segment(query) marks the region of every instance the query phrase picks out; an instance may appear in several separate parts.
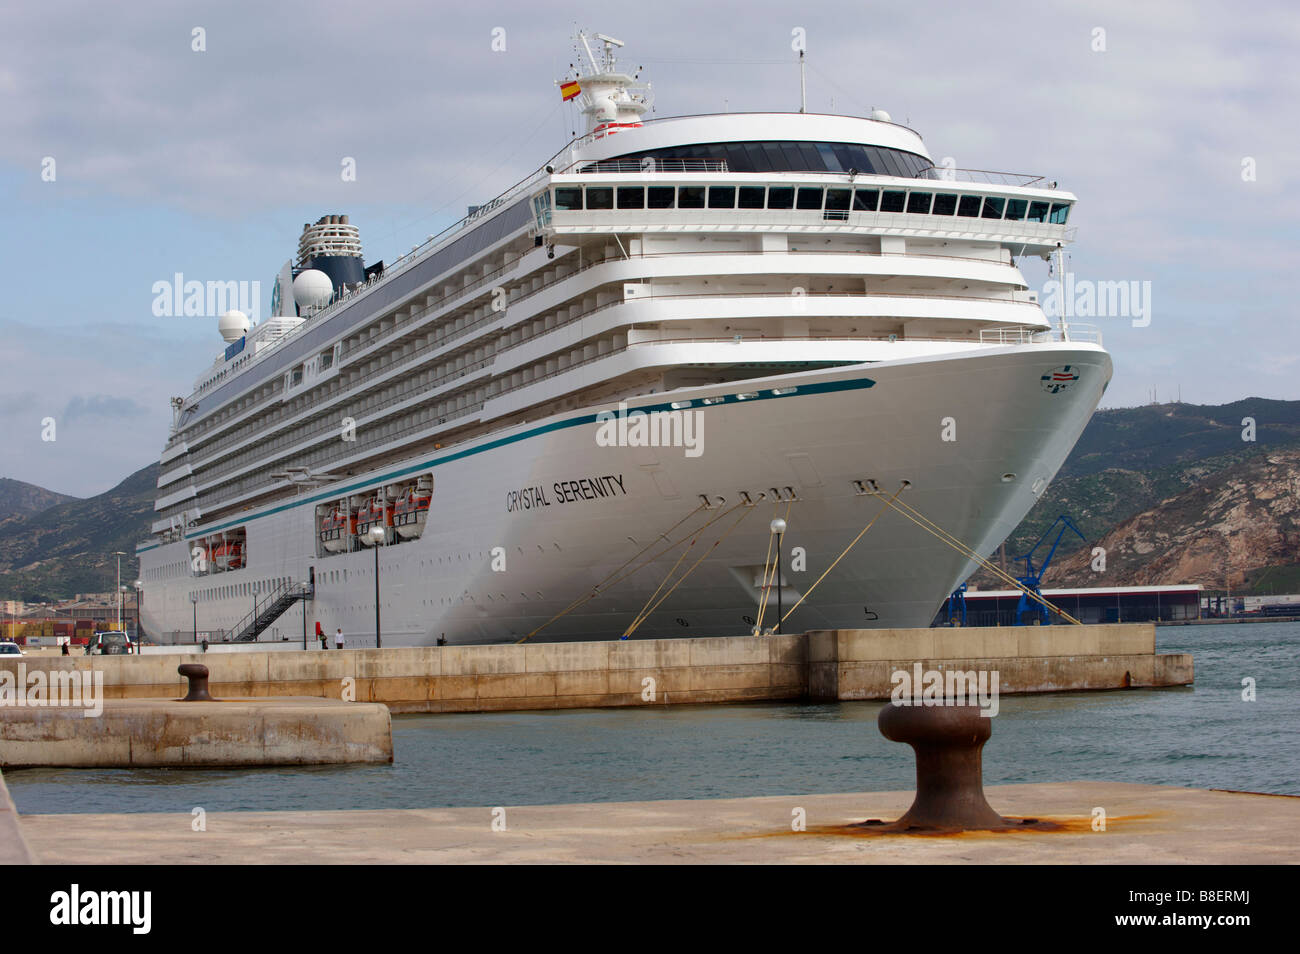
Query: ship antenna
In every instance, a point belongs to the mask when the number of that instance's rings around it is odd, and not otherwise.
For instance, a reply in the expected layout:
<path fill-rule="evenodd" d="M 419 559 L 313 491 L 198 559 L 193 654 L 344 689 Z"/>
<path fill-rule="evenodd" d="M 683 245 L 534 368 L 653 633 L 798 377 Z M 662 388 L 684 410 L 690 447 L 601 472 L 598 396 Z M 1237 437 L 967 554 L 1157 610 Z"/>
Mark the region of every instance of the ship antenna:
<path fill-rule="evenodd" d="M 801 100 L 800 113 L 806 113 L 806 74 L 805 51 L 801 48 L 799 52 L 800 74 Z"/>

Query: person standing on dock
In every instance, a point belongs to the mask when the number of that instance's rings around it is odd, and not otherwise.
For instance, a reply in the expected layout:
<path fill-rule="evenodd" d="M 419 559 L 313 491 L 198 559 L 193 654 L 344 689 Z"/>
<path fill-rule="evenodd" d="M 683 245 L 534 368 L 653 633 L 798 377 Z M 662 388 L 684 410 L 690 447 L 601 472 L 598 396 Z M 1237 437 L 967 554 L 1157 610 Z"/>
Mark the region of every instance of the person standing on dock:
<path fill-rule="evenodd" d="M 316 623 L 316 637 L 319 641 L 321 650 L 328 650 L 328 639 L 319 622 Z"/>
<path fill-rule="evenodd" d="M 336 649 L 340 650 L 344 649 L 344 635 L 342 629 L 338 627 L 335 637 Z"/>

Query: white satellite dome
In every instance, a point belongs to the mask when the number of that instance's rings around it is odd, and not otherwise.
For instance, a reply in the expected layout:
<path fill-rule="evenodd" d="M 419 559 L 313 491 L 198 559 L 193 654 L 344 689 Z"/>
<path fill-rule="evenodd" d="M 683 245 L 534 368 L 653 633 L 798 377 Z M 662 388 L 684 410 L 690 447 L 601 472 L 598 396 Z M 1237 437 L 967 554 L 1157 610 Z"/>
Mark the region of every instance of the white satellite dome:
<path fill-rule="evenodd" d="M 885 122 L 892 122 L 892 119 L 889 113 L 883 109 L 876 108 L 871 111 L 870 119 Z"/>
<path fill-rule="evenodd" d="M 611 97 L 599 97 L 592 103 L 591 110 L 593 117 L 596 122 L 611 122 L 616 120 L 618 116 L 618 106 Z"/>
<path fill-rule="evenodd" d="M 306 269 L 298 274 L 293 281 L 294 300 L 300 308 L 320 308 L 327 304 L 333 296 L 333 284 L 328 275 L 318 269 Z"/>
<path fill-rule="evenodd" d="M 232 309 L 221 315 L 218 322 L 218 331 L 227 343 L 232 343 L 238 340 L 246 334 L 251 326 L 248 317 L 240 311 Z"/>

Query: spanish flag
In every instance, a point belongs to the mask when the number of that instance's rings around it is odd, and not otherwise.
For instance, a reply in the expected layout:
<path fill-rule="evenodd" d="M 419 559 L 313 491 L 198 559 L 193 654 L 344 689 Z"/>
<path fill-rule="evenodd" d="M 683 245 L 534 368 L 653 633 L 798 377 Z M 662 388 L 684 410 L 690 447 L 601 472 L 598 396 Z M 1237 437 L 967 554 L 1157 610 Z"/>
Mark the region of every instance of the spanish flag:
<path fill-rule="evenodd" d="M 561 84 L 561 90 L 563 101 L 567 102 L 580 94 L 581 90 L 579 83 L 575 80 Z"/>

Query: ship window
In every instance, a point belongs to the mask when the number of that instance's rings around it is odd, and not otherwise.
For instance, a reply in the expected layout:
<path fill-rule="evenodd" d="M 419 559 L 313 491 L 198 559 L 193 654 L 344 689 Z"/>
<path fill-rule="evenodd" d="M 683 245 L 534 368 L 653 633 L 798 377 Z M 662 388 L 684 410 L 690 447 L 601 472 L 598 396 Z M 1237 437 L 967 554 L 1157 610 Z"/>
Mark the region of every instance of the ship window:
<path fill-rule="evenodd" d="M 732 186 L 713 186 L 709 188 L 708 207 L 712 209 L 730 209 L 735 207 L 735 196 L 736 188 Z"/>
<path fill-rule="evenodd" d="M 802 187 L 798 189 L 797 200 L 797 208 L 801 210 L 820 210 L 822 207 L 822 196 L 823 190 L 819 188 Z"/>
<path fill-rule="evenodd" d="M 981 217 L 988 219 L 998 219 L 1002 218 L 1005 201 L 1003 198 L 993 197 L 985 197 Z"/>
<path fill-rule="evenodd" d="M 678 191 L 678 208 L 703 208 L 705 204 L 705 188 L 696 186 L 681 186 Z"/>
<path fill-rule="evenodd" d="M 979 213 L 980 203 L 980 196 L 965 195 L 961 197 L 958 212 L 958 216 L 971 217 L 977 217 Z"/>
<path fill-rule="evenodd" d="M 641 209 L 645 207 L 645 189 L 641 186 L 633 187 L 618 187 L 617 192 L 617 203 L 619 209 Z"/>
<path fill-rule="evenodd" d="M 1047 202 L 1042 202 L 1036 201 L 1030 203 L 1027 217 L 1028 221 L 1039 222 L 1046 222 L 1049 205 Z"/>
<path fill-rule="evenodd" d="M 586 187 L 586 209 L 591 210 L 607 210 L 613 208 L 613 190 L 609 187 Z"/>
<path fill-rule="evenodd" d="M 1007 204 L 1005 217 L 1009 220 L 1024 220 L 1027 206 L 1027 200 L 1019 199 L 1008 199 Z"/>
<path fill-rule="evenodd" d="M 902 191 L 884 191 L 882 197 L 880 211 L 885 212 L 900 212 L 904 211 L 906 193 Z"/>
<path fill-rule="evenodd" d="M 770 187 L 768 193 L 768 209 L 773 210 L 787 210 L 793 208 L 794 196 L 794 189 L 791 187 Z"/>
<path fill-rule="evenodd" d="M 954 214 L 957 204 L 958 197 L 953 194 L 936 194 L 932 210 L 932 214 L 950 216 Z"/>
<path fill-rule="evenodd" d="M 319 367 L 321 371 L 329 370 L 333 366 L 334 351 L 331 349 L 321 353 L 319 357 Z"/>
<path fill-rule="evenodd" d="M 1070 208 L 1069 204 L 1053 204 L 1051 209 L 1050 218 L 1051 224 L 1060 224 L 1062 225 L 1066 223 Z"/>
<path fill-rule="evenodd" d="M 853 207 L 855 211 L 869 211 L 873 212 L 877 209 L 879 197 L 879 190 L 873 189 L 856 189 L 854 196 L 854 203 Z"/>
<path fill-rule="evenodd" d="M 675 204 L 675 188 L 670 186 L 652 186 L 648 188 L 647 206 L 651 209 L 673 209 Z"/>
<path fill-rule="evenodd" d="M 828 189 L 826 193 L 826 201 L 825 208 L 829 211 L 848 211 L 850 203 L 851 190 L 847 189 Z"/>
<path fill-rule="evenodd" d="M 835 172 L 848 172 L 849 167 L 843 166 L 840 159 L 835 150 L 830 143 L 817 143 L 816 148 L 825 167 L 828 171 Z"/>
<path fill-rule="evenodd" d="M 302 365 L 299 365 L 291 371 L 291 386 L 297 386 L 302 383 L 304 370 Z"/>
<path fill-rule="evenodd" d="M 582 197 L 582 189 L 578 187 L 564 187 L 555 189 L 555 210 L 581 210 L 583 206 Z"/>
<path fill-rule="evenodd" d="M 911 192 L 909 195 L 907 209 L 909 213 L 920 214 L 929 214 L 932 199 L 932 193 L 924 192 Z"/>
<path fill-rule="evenodd" d="M 764 209 L 765 191 L 764 187 L 745 186 L 738 189 L 738 207 L 745 209 Z"/>

